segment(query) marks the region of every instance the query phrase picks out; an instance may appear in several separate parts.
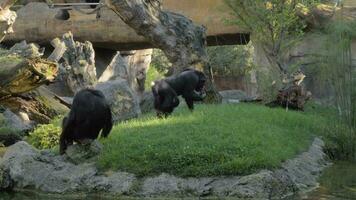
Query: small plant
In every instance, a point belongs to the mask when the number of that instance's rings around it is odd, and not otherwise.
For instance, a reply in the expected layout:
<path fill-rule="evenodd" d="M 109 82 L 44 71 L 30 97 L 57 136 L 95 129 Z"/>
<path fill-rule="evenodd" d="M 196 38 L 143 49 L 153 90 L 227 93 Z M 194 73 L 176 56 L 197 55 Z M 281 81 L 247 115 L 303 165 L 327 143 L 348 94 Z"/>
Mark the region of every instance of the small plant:
<path fill-rule="evenodd" d="M 32 132 L 29 135 L 26 139 L 29 143 L 39 149 L 51 149 L 58 145 L 59 143 L 59 138 L 61 133 L 61 129 L 60 125 L 61 117 L 56 117 L 50 124 L 40 125 Z"/>
<path fill-rule="evenodd" d="M 145 90 L 147 91 L 151 91 L 151 83 L 155 81 L 156 80 L 158 80 L 164 78 L 164 77 L 163 73 L 162 73 L 156 69 L 155 65 L 152 64 L 148 70 L 147 72 L 145 84 Z"/>

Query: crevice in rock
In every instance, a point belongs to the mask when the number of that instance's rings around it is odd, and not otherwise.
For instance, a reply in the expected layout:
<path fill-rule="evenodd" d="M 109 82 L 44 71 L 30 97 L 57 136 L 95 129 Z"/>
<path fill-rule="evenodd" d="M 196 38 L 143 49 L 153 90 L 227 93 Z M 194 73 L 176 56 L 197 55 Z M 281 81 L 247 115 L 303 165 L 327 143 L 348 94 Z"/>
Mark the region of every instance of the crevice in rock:
<path fill-rule="evenodd" d="M 55 16 L 56 19 L 66 21 L 70 19 L 70 12 L 69 14 L 68 10 L 58 10 L 57 14 Z"/>

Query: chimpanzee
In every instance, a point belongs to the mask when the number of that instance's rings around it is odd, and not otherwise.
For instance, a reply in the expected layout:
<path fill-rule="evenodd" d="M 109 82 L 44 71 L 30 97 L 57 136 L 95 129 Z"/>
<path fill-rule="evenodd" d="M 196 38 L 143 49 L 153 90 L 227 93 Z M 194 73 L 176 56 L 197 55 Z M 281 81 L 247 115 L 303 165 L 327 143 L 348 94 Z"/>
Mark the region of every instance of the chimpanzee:
<path fill-rule="evenodd" d="M 151 87 L 154 97 L 154 106 L 157 112 L 157 116 L 161 118 L 163 115 L 166 117 L 173 112 L 174 108 L 179 105 L 179 101 L 178 96 L 182 95 L 191 111 L 194 109 L 194 101 L 202 101 L 205 96 L 205 92 L 203 91 L 206 80 L 205 76 L 202 72 L 189 68 L 177 75 L 174 75 L 158 81 L 155 81 L 153 86 Z"/>
<path fill-rule="evenodd" d="M 102 92 L 97 90 L 91 89 L 84 89 L 76 93 L 74 97 L 70 112 L 69 112 L 68 116 L 63 119 L 62 126 L 62 132 L 60 138 L 60 154 L 64 154 L 66 149 L 70 145 L 72 145 L 74 141 L 80 143 L 86 139 L 91 139 L 93 140 L 97 138 L 102 129 L 101 136 L 103 137 L 107 137 L 111 130 L 113 125 L 112 120 L 112 116 L 110 107 L 107 102 Z"/>

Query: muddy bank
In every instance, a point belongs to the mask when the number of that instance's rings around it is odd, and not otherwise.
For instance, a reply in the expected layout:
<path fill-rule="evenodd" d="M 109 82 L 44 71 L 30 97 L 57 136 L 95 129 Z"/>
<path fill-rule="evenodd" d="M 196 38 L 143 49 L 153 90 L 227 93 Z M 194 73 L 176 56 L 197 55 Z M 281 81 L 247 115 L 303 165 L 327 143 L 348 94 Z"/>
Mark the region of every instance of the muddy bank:
<path fill-rule="evenodd" d="M 301 191 L 310 189 L 317 186 L 317 179 L 321 172 L 328 164 L 327 157 L 322 150 L 324 144 L 322 140 L 316 138 L 308 150 L 295 158 L 288 160 L 282 164 L 281 168 L 274 170 L 262 170 L 257 173 L 245 176 L 221 177 L 182 178 L 163 173 L 159 176 L 140 178 L 132 174 L 124 172 L 114 172 L 104 174 L 98 171 L 94 163 L 87 163 L 76 165 L 67 161 L 64 157 L 52 154 L 49 152 L 36 150 L 25 142 L 20 142 L 8 148 L 0 163 L 0 188 L 6 188 L 14 190 L 21 191 L 30 189 L 37 192 L 41 192 L 49 194 L 68 194 L 81 195 L 82 192 L 87 194 L 105 194 L 105 196 L 140 197 L 229 197 L 266 199 L 273 198 L 281 198 Z"/>

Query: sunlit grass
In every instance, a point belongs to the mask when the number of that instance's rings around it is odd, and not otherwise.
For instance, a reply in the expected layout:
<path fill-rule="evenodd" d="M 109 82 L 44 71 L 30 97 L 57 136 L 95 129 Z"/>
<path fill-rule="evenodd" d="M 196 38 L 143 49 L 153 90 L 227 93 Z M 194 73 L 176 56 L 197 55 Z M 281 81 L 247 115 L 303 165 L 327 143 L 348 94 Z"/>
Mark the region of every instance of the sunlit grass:
<path fill-rule="evenodd" d="M 280 166 L 281 162 L 292 157 L 301 152 L 307 150 L 313 136 L 322 132 L 327 123 L 324 118 L 314 114 L 309 114 L 278 109 L 271 109 L 264 106 L 240 104 L 236 105 L 199 105 L 192 114 L 184 106 L 167 119 L 158 119 L 151 115 L 147 115 L 139 119 L 129 121 L 115 127 L 108 139 L 103 139 L 104 149 L 98 161 L 99 167 L 104 170 L 120 170 L 134 173 L 140 176 L 152 175 L 164 172 L 181 176 L 203 176 L 248 174 L 264 168 L 270 169 Z"/>

